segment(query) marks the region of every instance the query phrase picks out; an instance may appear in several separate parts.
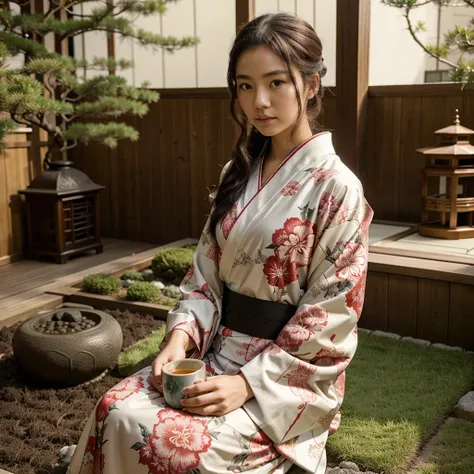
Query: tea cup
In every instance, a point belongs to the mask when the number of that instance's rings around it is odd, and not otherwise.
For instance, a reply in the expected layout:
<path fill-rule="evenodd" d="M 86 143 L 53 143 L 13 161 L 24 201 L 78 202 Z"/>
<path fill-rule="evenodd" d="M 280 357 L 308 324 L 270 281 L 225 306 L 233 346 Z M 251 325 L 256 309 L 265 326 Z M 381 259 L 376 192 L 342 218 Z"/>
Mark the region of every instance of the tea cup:
<path fill-rule="evenodd" d="M 182 359 L 167 363 L 162 368 L 162 380 L 163 394 L 167 404 L 171 407 L 177 409 L 182 409 L 181 401 L 185 396 L 182 392 L 183 388 L 188 386 L 199 380 L 206 381 L 206 367 L 203 361 L 195 359 Z"/>

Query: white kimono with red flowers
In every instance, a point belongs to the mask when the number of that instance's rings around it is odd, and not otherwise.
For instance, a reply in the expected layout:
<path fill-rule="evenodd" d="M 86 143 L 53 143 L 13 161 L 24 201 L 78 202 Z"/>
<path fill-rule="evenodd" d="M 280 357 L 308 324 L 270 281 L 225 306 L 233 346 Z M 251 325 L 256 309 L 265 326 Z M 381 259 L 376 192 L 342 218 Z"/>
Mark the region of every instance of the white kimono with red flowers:
<path fill-rule="evenodd" d="M 295 463 L 309 472 L 324 474 L 326 466 L 325 445 L 329 433 L 337 429 L 340 421 L 339 409 L 344 395 L 345 370 L 354 356 L 357 345 L 357 322 L 363 305 L 368 253 L 368 231 L 373 212 L 365 200 L 360 182 L 335 153 L 329 132 L 312 137 L 291 153 L 265 184 L 261 182 L 262 162 L 252 173 L 245 192 L 217 229 L 217 242 L 204 230 L 190 270 L 181 285 L 183 298 L 168 316 L 167 333 L 179 329 L 188 333 L 198 347 L 193 356 L 206 360 L 209 375 L 243 373 L 256 396 L 241 408 L 223 417 L 199 417 L 167 408 L 163 399 L 148 384 L 149 367 L 127 379 L 104 396 L 90 418 L 70 468 L 71 473 L 135 473 L 174 474 L 179 472 L 208 473 L 227 472 L 284 473 Z M 220 325 L 223 284 L 234 291 L 261 299 L 297 306 L 296 314 L 285 326 L 275 341 L 247 336 Z"/>

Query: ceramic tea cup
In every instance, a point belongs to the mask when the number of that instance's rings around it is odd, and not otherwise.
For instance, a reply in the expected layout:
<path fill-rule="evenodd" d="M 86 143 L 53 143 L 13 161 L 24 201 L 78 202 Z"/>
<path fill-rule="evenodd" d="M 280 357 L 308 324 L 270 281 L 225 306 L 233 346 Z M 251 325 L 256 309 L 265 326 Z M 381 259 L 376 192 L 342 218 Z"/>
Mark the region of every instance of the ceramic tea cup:
<path fill-rule="evenodd" d="M 187 386 L 191 385 L 198 380 L 206 381 L 206 368 L 205 363 L 200 360 L 192 359 L 182 359 L 165 364 L 162 369 L 162 384 L 164 397 L 168 405 L 173 408 L 178 409 L 182 409 L 181 400 L 186 396 L 182 393 L 182 389 Z"/>

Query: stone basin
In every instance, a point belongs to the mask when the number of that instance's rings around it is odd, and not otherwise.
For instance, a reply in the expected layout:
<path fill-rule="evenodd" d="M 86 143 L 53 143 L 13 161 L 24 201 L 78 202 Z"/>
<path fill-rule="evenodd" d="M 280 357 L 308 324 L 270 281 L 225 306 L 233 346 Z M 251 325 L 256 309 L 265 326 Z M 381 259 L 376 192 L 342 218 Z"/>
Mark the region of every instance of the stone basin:
<path fill-rule="evenodd" d="M 101 374 L 116 362 L 122 348 L 123 338 L 121 327 L 115 319 L 107 313 L 93 309 L 73 308 L 64 308 L 37 315 L 27 320 L 18 327 L 13 336 L 12 344 L 14 355 L 18 362 L 25 371 L 39 378 L 66 386 L 76 385 L 90 380 Z M 49 330 L 54 327 L 54 331 Z"/>

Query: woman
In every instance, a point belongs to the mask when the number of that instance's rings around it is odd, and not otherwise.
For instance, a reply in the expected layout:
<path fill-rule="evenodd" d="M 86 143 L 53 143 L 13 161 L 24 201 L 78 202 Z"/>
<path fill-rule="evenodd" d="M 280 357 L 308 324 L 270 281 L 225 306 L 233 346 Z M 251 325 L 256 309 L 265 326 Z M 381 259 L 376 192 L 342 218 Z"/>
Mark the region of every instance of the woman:
<path fill-rule="evenodd" d="M 363 305 L 367 263 L 367 236 L 373 212 L 365 200 L 360 182 L 335 154 L 330 132 L 313 135 L 309 121 L 321 111 L 321 78 L 325 73 L 320 39 L 308 23 L 287 13 L 260 16 L 240 30 L 230 54 L 227 83 L 232 94 L 232 115 L 242 129 L 231 160 L 223 170 L 211 214 L 196 251 L 193 265 L 181 285 L 183 298 L 169 314 L 165 346 L 152 365 L 120 383 L 102 398 L 87 424 L 68 472 L 85 474 L 103 472 L 108 474 L 193 472 L 198 473 L 250 472 L 262 474 L 287 472 L 294 463 L 311 473 L 324 473 L 326 465 L 325 445 L 329 432 L 337 429 L 344 390 L 345 370 L 355 353 L 357 344 L 357 321 Z M 161 368 L 166 362 L 187 357 L 202 357 L 208 366 L 209 380 L 187 387 L 182 411 L 168 408 L 161 395 Z"/>

